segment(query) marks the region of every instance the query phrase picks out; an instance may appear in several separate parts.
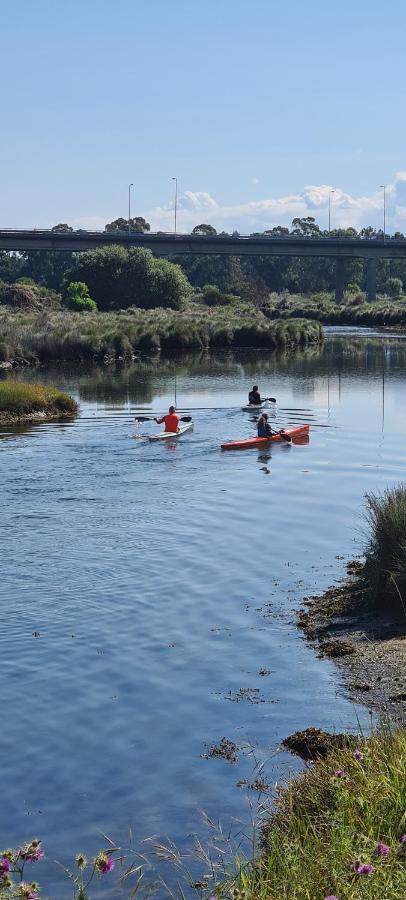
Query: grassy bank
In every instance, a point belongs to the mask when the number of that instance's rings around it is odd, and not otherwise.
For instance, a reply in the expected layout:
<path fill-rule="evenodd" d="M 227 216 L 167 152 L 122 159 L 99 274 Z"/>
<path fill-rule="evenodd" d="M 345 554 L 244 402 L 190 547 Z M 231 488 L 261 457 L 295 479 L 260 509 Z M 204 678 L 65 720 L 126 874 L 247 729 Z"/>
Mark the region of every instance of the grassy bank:
<path fill-rule="evenodd" d="M 251 347 L 279 348 L 304 346 L 322 341 L 322 330 L 319 323 L 296 319 L 292 321 L 270 321 L 259 309 L 249 304 L 237 304 L 231 309 L 220 307 L 212 309 L 192 304 L 182 312 L 161 309 L 147 310 L 132 309 L 109 313 L 76 313 L 65 310 L 44 312 L 14 312 L 5 307 L 0 309 L 0 361 L 18 361 L 47 363 L 59 360 L 103 361 L 121 358 L 131 358 L 134 353 L 148 353 L 169 352 L 208 348 Z"/>
<path fill-rule="evenodd" d="M 375 327 L 392 326 L 406 326 L 406 299 L 391 299 L 387 297 L 378 298 L 375 303 L 368 303 L 364 292 L 346 294 L 343 304 L 337 305 L 334 301 L 334 295 L 326 293 L 315 294 L 308 298 L 300 295 L 281 294 L 271 294 L 268 300 L 264 301 L 261 306 L 264 313 L 272 319 L 279 318 L 287 319 L 304 318 L 318 321 L 323 324 L 349 325 Z"/>
<path fill-rule="evenodd" d="M 280 792 L 275 812 L 263 829 L 261 854 L 255 863 L 240 864 L 238 874 L 219 884 L 214 892 L 218 898 L 254 898 L 258 900 L 333 900 L 404 900 L 406 892 L 406 734 L 405 729 L 392 733 L 382 731 L 361 742 L 355 750 L 336 750 Z"/>
<path fill-rule="evenodd" d="M 0 382 L 0 423 L 23 422 L 46 419 L 72 417 L 77 410 L 77 404 L 70 396 L 55 389 L 41 385 L 28 384 L 11 381 Z"/>

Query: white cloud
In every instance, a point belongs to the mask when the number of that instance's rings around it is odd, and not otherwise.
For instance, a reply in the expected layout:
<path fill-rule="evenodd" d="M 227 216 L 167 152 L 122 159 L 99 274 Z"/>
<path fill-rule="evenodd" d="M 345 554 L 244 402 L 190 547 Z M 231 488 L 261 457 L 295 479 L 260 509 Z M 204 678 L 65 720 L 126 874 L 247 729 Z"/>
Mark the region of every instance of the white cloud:
<path fill-rule="evenodd" d="M 321 228 L 326 228 L 328 221 L 328 201 L 331 190 L 331 227 L 354 227 L 358 229 L 369 224 L 377 228 L 382 226 L 383 190 L 377 187 L 370 195 L 352 195 L 338 187 L 327 185 L 306 185 L 300 193 L 223 205 L 206 191 L 186 191 L 179 196 L 177 215 L 178 231 L 190 232 L 195 225 L 205 222 L 213 225 L 219 231 L 224 230 L 230 232 L 236 229 L 242 233 L 265 230 L 279 224 L 289 226 L 293 217 L 313 215 Z M 388 231 L 402 230 L 406 219 L 406 171 L 399 171 L 386 189 L 386 218 Z M 139 211 L 151 224 L 151 230 L 174 231 L 174 211 L 172 203 Z M 107 214 L 103 216 L 84 216 L 71 222 L 74 227 L 102 229 L 114 216 Z"/>

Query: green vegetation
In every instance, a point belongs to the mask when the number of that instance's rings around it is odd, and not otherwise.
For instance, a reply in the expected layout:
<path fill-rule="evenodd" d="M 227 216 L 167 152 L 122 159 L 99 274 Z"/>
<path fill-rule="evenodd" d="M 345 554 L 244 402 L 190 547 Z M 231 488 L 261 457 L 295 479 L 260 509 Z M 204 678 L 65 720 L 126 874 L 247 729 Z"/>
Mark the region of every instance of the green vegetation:
<path fill-rule="evenodd" d="M 78 311 L 88 311 L 95 312 L 97 309 L 97 305 L 94 300 L 90 297 L 88 286 L 83 282 L 69 282 L 65 290 L 65 300 L 68 308 Z"/>
<path fill-rule="evenodd" d="M 101 310 L 122 309 L 132 306 L 144 309 L 159 307 L 177 309 L 181 309 L 190 295 L 190 286 L 186 277 L 180 267 L 163 259 L 156 259 L 149 250 L 134 248 L 128 250 L 118 245 L 113 245 L 77 254 L 69 271 L 69 281 L 82 281 L 88 286 L 90 294 Z"/>
<path fill-rule="evenodd" d="M 343 304 L 337 305 L 334 301 L 334 295 L 324 292 L 317 293 L 308 298 L 299 295 L 283 294 L 272 294 L 262 300 L 260 305 L 263 312 L 271 319 L 280 318 L 291 319 L 295 317 L 313 319 L 325 324 L 334 324 L 364 326 L 406 326 L 406 297 L 395 301 L 383 297 L 372 303 L 367 302 L 366 295 L 359 289 L 358 285 L 352 284 L 346 292 Z"/>
<path fill-rule="evenodd" d="M 237 873 L 225 879 L 211 892 L 220 900 L 231 898 L 242 900 L 356 900 L 404 900 L 406 893 L 406 730 L 393 733 L 382 731 L 361 742 L 355 750 L 336 750 L 280 791 L 275 812 L 263 828 L 261 853 L 258 860 L 247 863 L 237 859 Z"/>
<path fill-rule="evenodd" d="M 56 389 L 41 385 L 10 381 L 0 382 L 0 422 L 19 421 L 27 421 L 42 417 L 47 418 L 71 417 L 77 412 L 77 403 L 69 396 Z"/>
<path fill-rule="evenodd" d="M 406 486 L 401 484 L 379 495 L 371 493 L 366 496 L 367 508 L 367 520 L 369 528 L 369 536 L 365 554 L 365 561 L 357 577 L 357 581 L 361 583 L 363 601 L 385 611 L 395 607 L 406 614 Z"/>
<path fill-rule="evenodd" d="M 77 313 L 64 310 L 46 313 L 17 313 L 0 307 L 0 338 L 5 358 L 22 363 L 46 363 L 61 360 L 97 361 L 101 362 L 121 358 L 130 359 L 136 352 L 149 354 L 206 348 L 243 347 L 292 348 L 322 341 L 322 330 L 319 323 L 299 320 L 270 322 L 257 308 L 241 303 L 230 308 L 222 306 L 213 309 L 193 304 L 183 311 L 178 312 L 161 308 L 152 310 L 129 309 L 112 313 Z"/>

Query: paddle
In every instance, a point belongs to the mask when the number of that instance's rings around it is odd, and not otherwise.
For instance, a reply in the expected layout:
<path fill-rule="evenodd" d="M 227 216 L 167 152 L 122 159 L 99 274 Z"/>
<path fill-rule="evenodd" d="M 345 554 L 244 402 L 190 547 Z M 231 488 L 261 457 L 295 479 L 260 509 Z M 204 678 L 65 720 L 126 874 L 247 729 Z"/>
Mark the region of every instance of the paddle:
<path fill-rule="evenodd" d="M 136 416 L 135 419 L 136 422 L 155 421 L 156 421 L 156 417 L 150 416 Z M 179 420 L 183 422 L 188 422 L 192 421 L 192 416 L 182 416 Z"/>
<path fill-rule="evenodd" d="M 280 429 L 279 432 L 277 432 L 275 433 L 280 435 L 281 439 L 290 444 L 292 443 L 292 437 L 289 435 L 285 434 L 283 429 Z"/>

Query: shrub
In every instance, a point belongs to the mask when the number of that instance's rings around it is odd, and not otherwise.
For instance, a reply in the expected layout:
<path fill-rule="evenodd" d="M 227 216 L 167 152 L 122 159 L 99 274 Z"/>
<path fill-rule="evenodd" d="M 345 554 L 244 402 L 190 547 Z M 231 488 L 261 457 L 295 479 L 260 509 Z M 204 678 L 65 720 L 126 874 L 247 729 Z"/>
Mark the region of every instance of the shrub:
<path fill-rule="evenodd" d="M 223 293 L 217 286 L 208 284 L 203 287 L 202 296 L 203 302 L 208 306 L 229 305 L 238 302 L 239 298 L 234 295 Z"/>
<path fill-rule="evenodd" d="M 403 288 L 403 283 L 401 279 L 396 277 L 389 277 L 386 282 L 384 288 L 386 294 L 392 297 L 398 297 L 402 294 Z"/>
<path fill-rule="evenodd" d="M 142 248 L 132 248 L 128 250 L 120 246 L 110 246 L 88 251 L 77 255 L 68 274 L 69 281 L 84 281 L 100 310 L 123 309 L 133 306 L 145 309 L 159 307 L 181 309 L 190 293 L 190 285 L 180 266 L 163 259 L 155 259 L 150 251 Z"/>
<path fill-rule="evenodd" d="M 97 304 L 90 296 L 88 287 L 86 283 L 78 281 L 74 282 L 69 282 L 64 291 L 66 305 L 70 308 L 77 311 L 89 311 L 93 312 L 97 310 Z"/>

